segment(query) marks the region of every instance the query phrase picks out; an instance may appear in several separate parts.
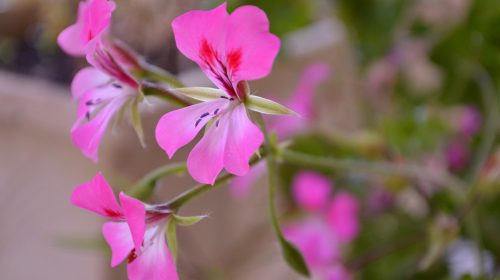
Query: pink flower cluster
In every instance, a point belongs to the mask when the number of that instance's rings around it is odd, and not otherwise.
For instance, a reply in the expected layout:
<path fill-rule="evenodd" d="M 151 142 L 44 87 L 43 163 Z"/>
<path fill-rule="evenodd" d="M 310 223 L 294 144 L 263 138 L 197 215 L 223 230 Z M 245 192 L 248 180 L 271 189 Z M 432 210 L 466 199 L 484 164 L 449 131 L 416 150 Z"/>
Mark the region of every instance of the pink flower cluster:
<path fill-rule="evenodd" d="M 342 263 L 342 247 L 355 239 L 359 231 L 358 213 L 359 209 L 358 202 L 355 197 L 344 191 L 339 191 L 332 196 L 333 186 L 328 178 L 313 172 L 304 171 L 298 174 L 294 180 L 292 192 L 296 203 L 308 214 L 305 219 L 291 224 L 284 229 L 285 237 L 295 244 L 302 253 L 309 268 L 314 276 L 324 280 L 344 280 L 351 279 L 349 272 Z"/>
<path fill-rule="evenodd" d="M 189 172 L 194 179 L 202 183 L 213 184 L 222 169 L 239 176 L 245 175 L 249 170 L 249 160 L 263 142 L 263 134 L 250 118 L 246 104 L 250 94 L 247 81 L 263 78 L 269 74 L 280 47 L 280 40 L 269 32 L 269 22 L 265 13 L 254 6 L 242 6 L 229 15 L 225 3 L 212 10 L 206 11 L 192 11 L 178 17 L 172 23 L 177 47 L 187 57 L 197 63 L 218 89 L 216 98 L 166 113 L 159 122 L 156 129 L 156 138 L 159 145 L 171 157 L 180 148 L 189 142 L 206 126 L 205 134 L 189 155 L 187 162 Z M 110 37 L 109 31 L 115 4 L 112 0 L 87 0 L 80 3 L 76 23 L 65 29 L 57 38 L 60 46 L 68 55 L 85 57 L 90 66 L 77 73 L 71 85 L 72 95 L 78 102 L 77 119 L 71 131 L 72 140 L 85 156 L 97 162 L 99 146 L 105 131 L 114 118 L 130 105 L 131 115 L 137 115 L 138 105 L 144 98 L 141 92 L 141 77 L 136 76 L 141 69 L 143 61 L 135 54 Z M 171 217 L 169 211 L 159 212 L 153 207 L 121 193 L 118 204 L 109 185 L 100 173 L 93 180 L 77 187 L 73 193 L 71 201 L 74 205 L 94 212 L 111 220 L 103 225 L 103 234 L 112 251 L 112 267 L 127 259 L 129 278 L 139 280 L 178 279 L 175 264 L 164 239 L 167 224 Z M 142 141 L 141 130 L 136 128 Z"/>

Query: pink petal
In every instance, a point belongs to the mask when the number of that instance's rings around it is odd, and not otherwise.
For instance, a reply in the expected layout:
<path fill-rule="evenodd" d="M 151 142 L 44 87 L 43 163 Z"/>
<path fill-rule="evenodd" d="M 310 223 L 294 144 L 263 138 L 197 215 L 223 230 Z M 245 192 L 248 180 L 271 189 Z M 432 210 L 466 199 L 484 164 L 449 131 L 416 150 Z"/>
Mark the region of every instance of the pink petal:
<path fill-rule="evenodd" d="M 340 240 L 341 241 L 346 243 L 352 241 L 357 235 L 359 231 L 358 211 L 358 207 L 359 208 L 357 199 L 353 196 L 346 192 L 342 192 L 335 196 L 332 202 L 328 215 L 328 220 L 331 226 Z"/>
<path fill-rule="evenodd" d="M 213 185 L 217 176 L 223 168 L 224 162 L 224 156 L 229 123 L 228 125 L 229 120 L 225 114 L 224 116 L 220 117 L 220 121 L 218 125 L 215 123 L 210 127 L 203 137 L 197 144 L 190 153 L 187 160 L 187 165 L 190 175 L 197 181 L 201 183 Z"/>
<path fill-rule="evenodd" d="M 98 161 L 98 149 L 104 133 L 109 123 L 116 112 L 124 105 L 127 100 L 125 96 L 121 98 L 116 98 L 111 101 L 92 119 L 88 122 L 81 124 L 84 121 L 82 117 L 79 117 L 73 127 L 71 133 L 71 137 L 73 142 L 82 152 L 86 156 L 96 162 Z"/>
<path fill-rule="evenodd" d="M 132 237 L 130 232 L 129 227 L 126 223 L 120 222 L 108 222 L 103 225 L 102 230 L 103 235 L 106 241 L 111 248 L 112 253 L 112 257 L 111 266 L 114 267 L 121 263 L 126 257 L 130 255 L 134 247 Z"/>
<path fill-rule="evenodd" d="M 110 77 L 105 74 L 97 69 L 93 67 L 85 67 L 78 72 L 75 76 L 72 82 L 71 86 L 71 90 L 73 98 L 77 99 L 81 97 L 84 93 L 99 86 L 105 85 L 106 83 L 110 81 Z"/>
<path fill-rule="evenodd" d="M 124 214 L 130 229 L 134 243 L 135 248 L 138 252 L 140 250 L 143 242 L 145 232 L 146 224 L 146 216 L 145 205 L 140 201 L 134 198 L 128 196 L 121 191 L 120 196 L 120 202 L 123 209 Z"/>
<path fill-rule="evenodd" d="M 295 178 L 293 182 L 293 188 L 292 190 L 294 198 L 298 205 L 304 209 L 310 211 L 318 211 L 324 209 L 329 199 L 330 194 L 333 187 L 329 179 L 323 176 L 313 172 L 300 172 Z"/>
<path fill-rule="evenodd" d="M 308 265 L 313 270 L 318 267 L 338 261 L 340 257 L 340 250 L 339 245 L 334 235 L 328 225 L 324 221 L 317 219 L 311 219 L 303 222 L 285 227 L 283 231 L 286 238 L 296 246 L 302 253 Z"/>
<path fill-rule="evenodd" d="M 261 161 L 252 167 L 248 173 L 244 176 L 236 177 L 231 181 L 230 186 L 230 190 L 233 196 L 238 198 L 246 196 L 250 190 L 252 186 L 256 183 L 258 179 L 266 173 L 267 169 L 264 161 Z"/>
<path fill-rule="evenodd" d="M 226 3 L 225 3 L 212 10 L 207 11 L 199 10 L 191 11 L 179 16 L 172 21 L 172 27 L 177 47 L 184 55 L 198 64 L 203 69 L 204 62 L 203 58 L 200 54 L 202 49 L 203 42 L 207 42 L 214 50 L 217 54 L 221 55 L 225 53 L 225 45 L 227 21 L 229 16 L 226 10 Z"/>
<path fill-rule="evenodd" d="M 251 157 L 263 142 L 263 134 L 257 126 L 252 123 L 248 117 L 244 104 L 236 106 L 228 117 L 229 124 L 228 131 L 228 135 L 226 145 L 224 152 L 224 166 L 227 171 L 238 176 L 244 176 L 249 170 L 249 161 Z"/>
<path fill-rule="evenodd" d="M 87 8 L 82 15 L 83 27 L 81 35 L 81 40 L 86 44 L 91 41 L 98 37 L 110 27 L 112 13 L 116 7 L 116 5 L 113 1 L 105 0 L 91 0 L 88 4 Z"/>
<path fill-rule="evenodd" d="M 160 232 L 156 237 L 151 240 L 153 243 L 148 246 L 136 259 L 129 263 L 127 268 L 129 280 L 179 280 L 175 264 L 168 248 L 165 243 L 164 237 L 164 232 Z"/>
<path fill-rule="evenodd" d="M 211 118 L 217 109 L 221 110 L 227 104 L 227 100 L 222 99 L 213 101 L 200 103 L 177 110 L 172 111 L 164 115 L 157 124 L 156 131 L 156 139 L 161 148 L 167 153 L 170 158 L 174 155 L 177 150 L 191 141 Z M 200 117 L 207 113 L 210 114 L 202 118 Z"/>
<path fill-rule="evenodd" d="M 59 35 L 57 39 L 58 44 L 63 51 L 69 55 L 76 56 L 83 56 L 85 53 L 85 46 L 81 40 L 81 35 L 83 28 L 83 24 L 78 23 L 68 27 L 62 31 Z"/>
<path fill-rule="evenodd" d="M 100 172 L 92 179 L 92 180 L 77 187 L 73 192 L 71 196 L 71 203 L 74 205 L 112 219 L 119 219 L 123 218 L 123 213 L 115 198 L 113 191 Z"/>
<path fill-rule="evenodd" d="M 232 70 L 232 78 L 234 84 L 243 80 L 253 80 L 261 78 L 268 75 L 271 71 L 274 60 L 280 48 L 280 41 L 278 37 L 269 32 L 269 22 L 265 13 L 260 9 L 254 6 L 244 6 L 237 9 L 230 15 L 227 30 L 226 44 L 225 48 L 227 60 L 228 68 Z"/>

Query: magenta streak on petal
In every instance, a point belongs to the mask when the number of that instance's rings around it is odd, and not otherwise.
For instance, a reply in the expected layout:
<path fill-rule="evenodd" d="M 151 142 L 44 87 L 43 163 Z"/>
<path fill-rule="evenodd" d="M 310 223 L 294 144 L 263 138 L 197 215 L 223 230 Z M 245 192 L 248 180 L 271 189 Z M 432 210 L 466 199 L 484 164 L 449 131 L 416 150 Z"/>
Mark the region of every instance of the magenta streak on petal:
<path fill-rule="evenodd" d="M 212 73 L 214 77 L 218 82 L 221 87 L 232 97 L 238 97 L 237 91 L 233 85 L 231 77 L 231 73 L 237 70 L 241 62 L 241 51 L 240 49 L 233 51 L 228 54 L 227 61 L 227 65 L 220 59 L 217 52 L 210 45 L 206 39 L 203 39 L 200 46 L 199 55 L 201 60 L 206 68 Z"/>
<path fill-rule="evenodd" d="M 94 52 L 90 53 L 87 57 L 89 63 L 106 73 L 112 77 L 124 83 L 135 90 L 139 87 L 138 82 L 127 73 L 116 61 L 104 48 L 103 43 L 98 43 L 95 48 Z"/>

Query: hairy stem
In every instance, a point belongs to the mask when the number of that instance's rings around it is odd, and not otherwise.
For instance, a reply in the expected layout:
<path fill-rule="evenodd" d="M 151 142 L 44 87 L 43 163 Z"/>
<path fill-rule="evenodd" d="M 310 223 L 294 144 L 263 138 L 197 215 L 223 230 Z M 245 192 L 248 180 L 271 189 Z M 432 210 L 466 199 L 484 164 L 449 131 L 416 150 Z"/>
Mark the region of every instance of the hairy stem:
<path fill-rule="evenodd" d="M 148 199 L 151 195 L 155 187 L 158 180 L 166 176 L 174 174 L 184 173 L 186 170 L 186 165 L 183 163 L 175 163 L 162 166 L 155 169 L 150 172 L 137 182 L 130 188 L 129 193 L 131 196 L 142 200 Z"/>

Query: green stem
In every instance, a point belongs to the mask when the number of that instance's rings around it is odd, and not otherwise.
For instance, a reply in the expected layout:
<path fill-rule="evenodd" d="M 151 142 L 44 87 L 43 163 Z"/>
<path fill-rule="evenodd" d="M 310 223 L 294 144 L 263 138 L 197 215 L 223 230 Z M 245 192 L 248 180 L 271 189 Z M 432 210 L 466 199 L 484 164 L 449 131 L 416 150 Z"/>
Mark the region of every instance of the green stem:
<path fill-rule="evenodd" d="M 133 197 L 143 200 L 148 199 L 151 195 L 155 187 L 158 180 L 166 176 L 173 174 L 177 174 L 182 173 L 186 171 L 186 165 L 183 163 L 176 163 L 172 164 L 168 164 L 157 168 L 150 172 L 131 187 L 128 193 Z"/>
<path fill-rule="evenodd" d="M 143 79 L 144 79 L 167 84 L 171 87 L 178 88 L 185 87 L 185 85 L 174 76 L 161 68 L 151 64 L 148 64 L 143 66 L 142 73 L 141 72 Z"/>
<path fill-rule="evenodd" d="M 155 96 L 164 99 L 173 104 L 179 107 L 184 107 L 192 105 L 192 103 L 181 97 L 176 94 L 167 87 L 161 85 L 153 82 L 146 81 L 142 81 L 141 86 L 142 91 L 144 95 L 149 96 Z"/>

